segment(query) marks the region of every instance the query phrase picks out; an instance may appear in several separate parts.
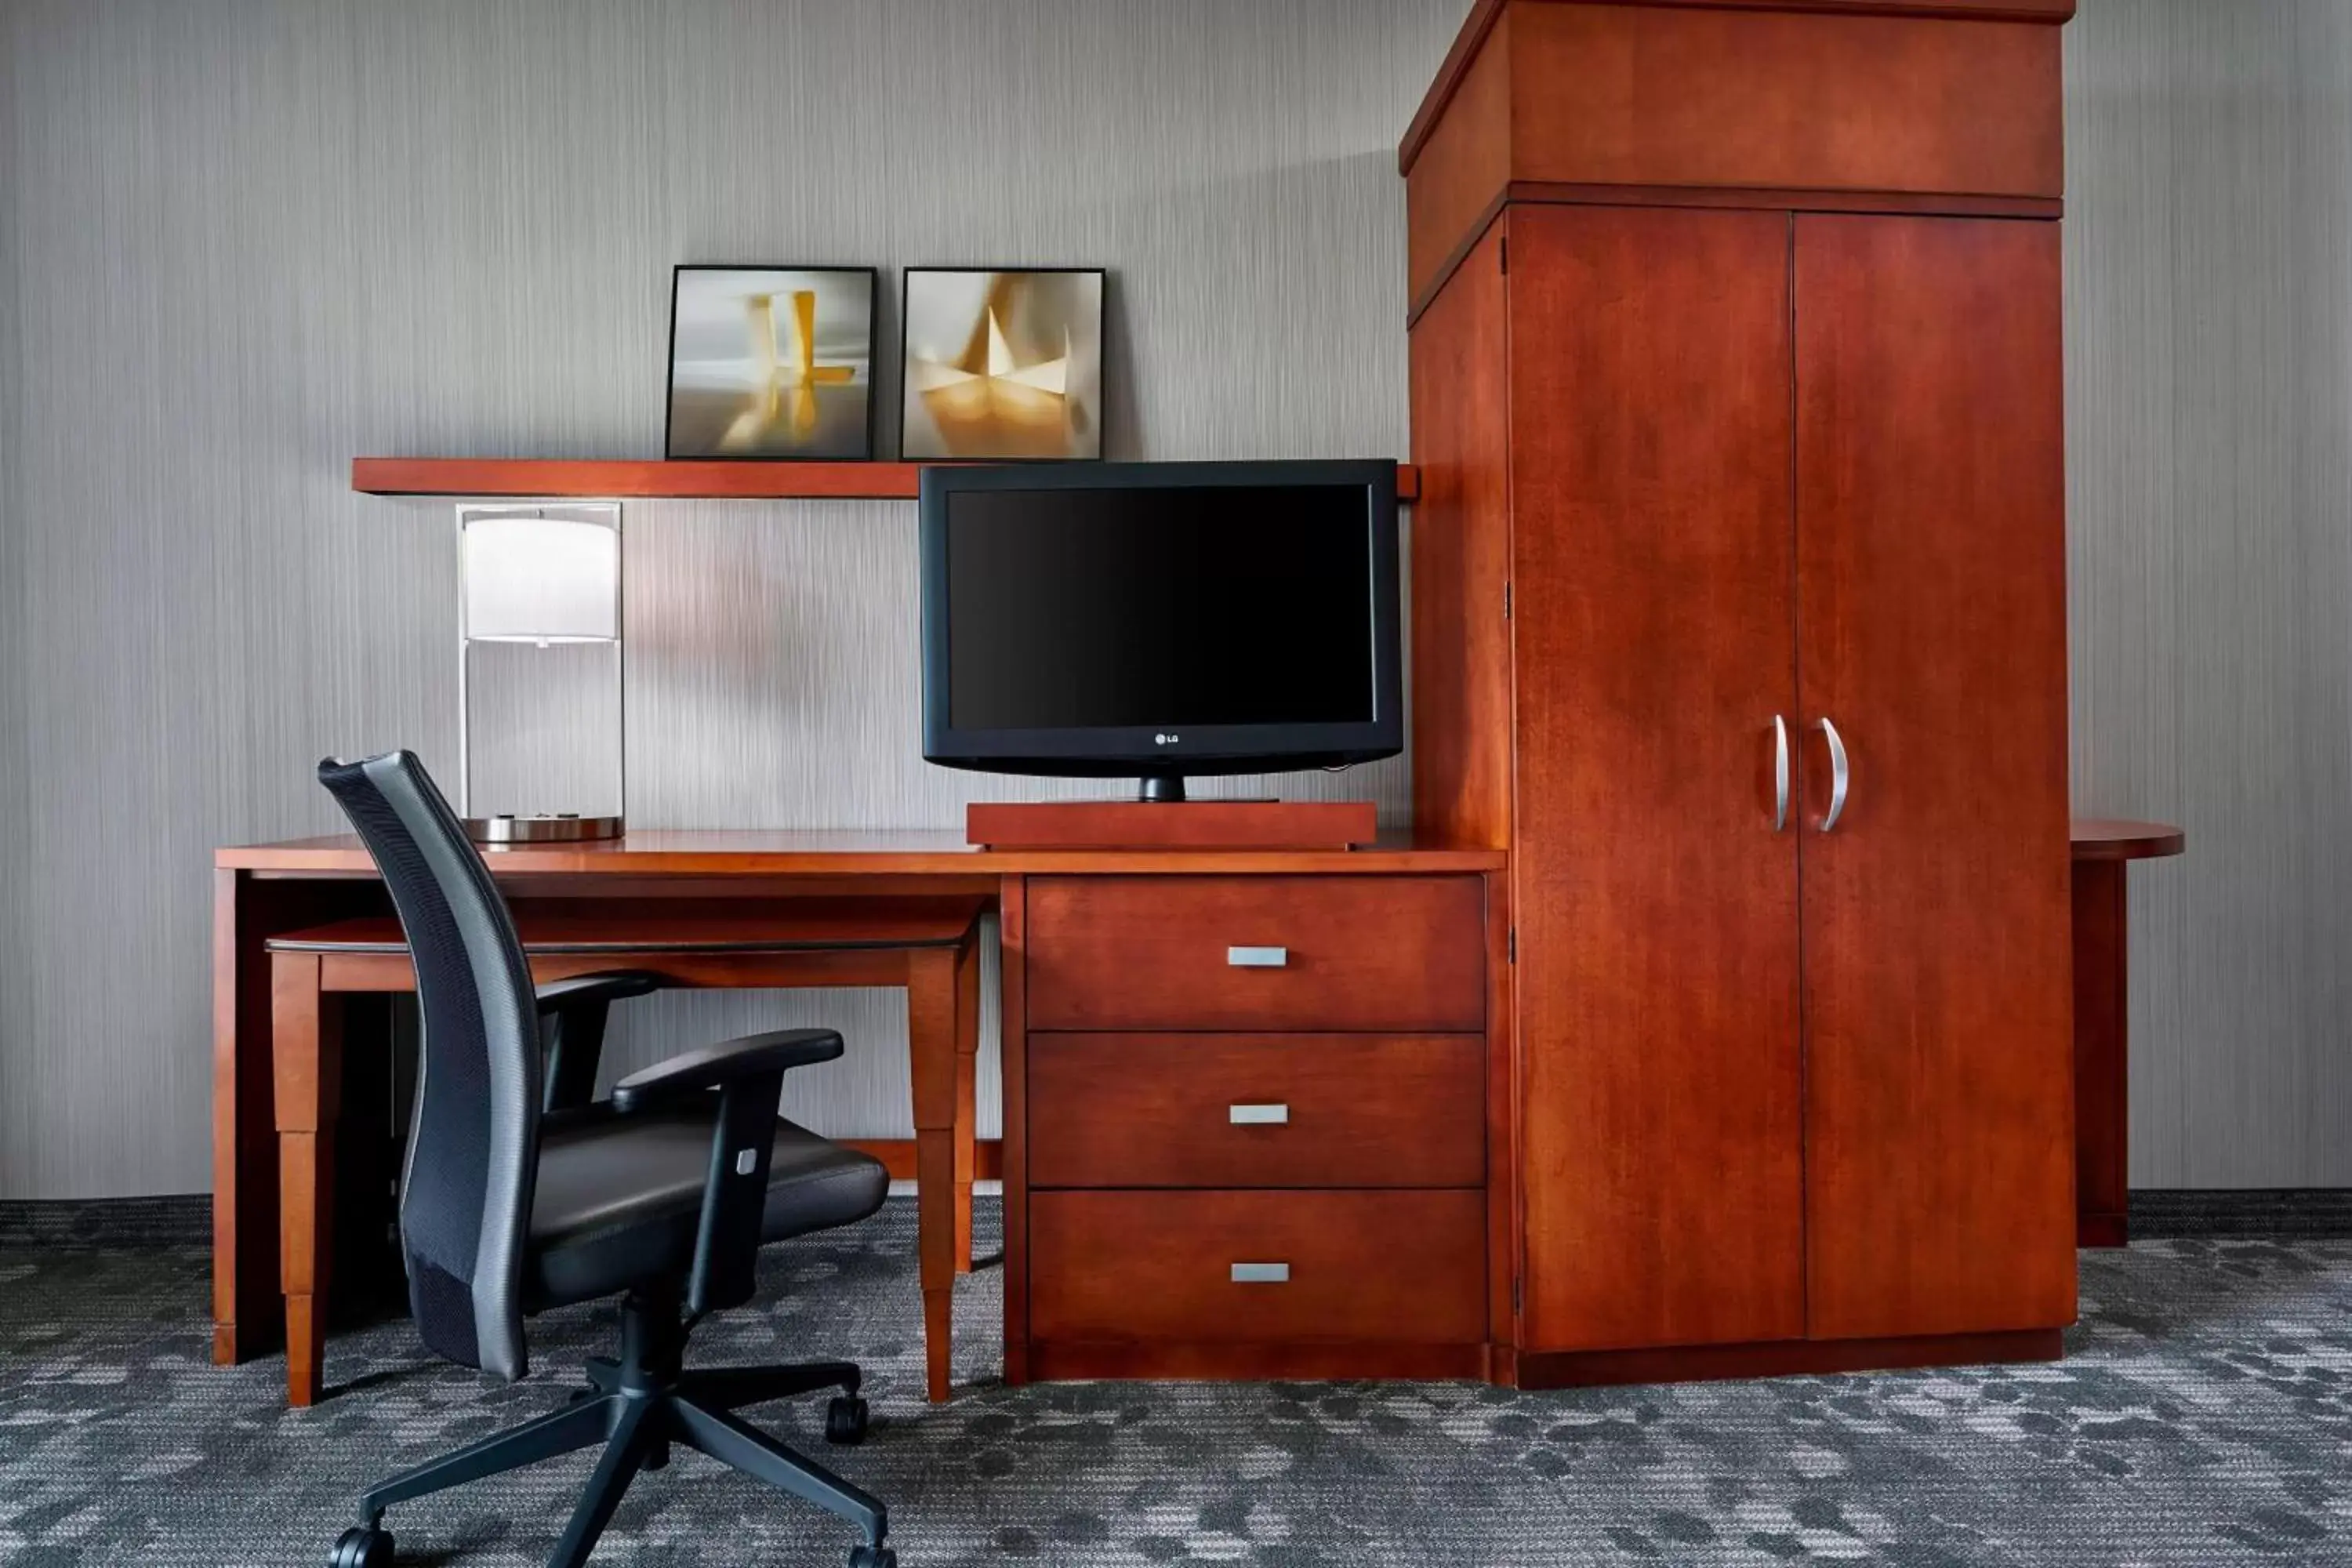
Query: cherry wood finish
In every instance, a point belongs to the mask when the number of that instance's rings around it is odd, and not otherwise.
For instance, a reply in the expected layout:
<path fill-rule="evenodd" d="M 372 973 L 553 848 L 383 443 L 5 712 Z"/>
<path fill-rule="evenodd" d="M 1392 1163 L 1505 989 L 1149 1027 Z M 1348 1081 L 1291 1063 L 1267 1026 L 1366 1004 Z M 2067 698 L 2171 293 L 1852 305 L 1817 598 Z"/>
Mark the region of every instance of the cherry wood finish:
<path fill-rule="evenodd" d="M 1518 778 L 1514 877 L 1528 1186 L 1525 1348 L 1556 1350 L 1769 1340 L 1804 1332 L 1796 822 L 1774 831 L 1773 717 L 1795 721 L 1786 215 L 1560 207 L 1512 211 L 1511 371 Z"/>
<path fill-rule="evenodd" d="M 1263 1187 L 1479 1187 L 1486 1182 L 1486 1043 L 1479 1036 L 1040 1034 L 1030 1037 L 1026 1068 L 1029 1113 L 1050 1131 L 1031 1156 L 1027 1178 L 1035 1188 Z M 1288 1118 L 1282 1123 L 1234 1123 L 1233 1107 L 1279 1104 Z"/>
<path fill-rule="evenodd" d="M 1024 1027 L 1025 874 L 1282 878 L 1310 874 L 1346 888 L 1441 873 L 1466 873 L 1472 885 L 1504 864 L 1502 852 L 1390 837 L 1372 849 L 1345 852 L 1147 851 L 1007 853 L 972 849 L 957 833 L 877 835 L 735 832 L 642 832 L 608 844 L 495 849 L 485 858 L 519 911 L 538 980 L 620 967 L 658 969 L 679 985 L 908 984 L 919 1114 L 917 1140 L 881 1150 L 897 1174 L 919 1174 L 922 1268 L 934 1397 L 943 1397 L 951 1275 L 970 1264 L 968 1183 L 992 1174 L 989 1149 L 973 1142 L 978 966 L 935 944 L 941 921 L 1002 900 L 1005 939 L 1003 1005 L 1009 1041 Z M 293 1373 L 316 1392 L 320 1300 L 331 1271 L 333 1105 L 315 1098 L 288 1165 L 277 1126 L 276 1067 L 310 1075 L 353 993 L 407 990 L 415 982 L 371 860 L 353 837 L 224 848 L 215 854 L 215 1356 L 224 1363 L 250 1359 L 279 1342 L 286 1279 L 310 1280 Z M 1010 1193 L 1022 1190 L 1023 1051 L 1007 1049 L 1004 1175 Z M 289 1002 L 287 1039 L 273 1046 L 273 965 L 298 961 L 299 1002 Z M 1026 1215 L 1017 1201 L 1007 1201 L 1007 1255 L 1019 1258 Z M 1023 1310 L 1024 1270 L 1008 1269 L 1007 1311 Z M 1022 1346 L 1009 1345 L 1008 1375 L 1021 1375 Z M 809 947 L 828 934 L 846 946 Z M 280 1186 L 302 1188 L 281 1206 Z"/>
<path fill-rule="evenodd" d="M 1526 1168 L 1522 1120 L 1518 1112 L 1526 1079 L 1516 1022 L 1516 941 L 1509 877 L 1497 874 L 1486 877 L 1486 983 L 1488 987 L 1486 1051 L 1488 1298 L 1491 1376 L 1507 1383 L 1512 1377 L 1509 1362 L 1521 1340 L 1522 1273 L 1524 1258 Z"/>
<path fill-rule="evenodd" d="M 1510 473 L 1507 459 L 1507 292 L 1497 231 L 1411 332 L 1413 451 L 1423 475 L 1423 497 L 1412 531 L 1412 777 L 1414 820 L 1424 830 L 1461 842 L 1503 847 L 1510 837 L 1512 676 L 1508 599 L 1511 563 Z"/>
<path fill-rule="evenodd" d="M 1426 310 L 1445 292 L 1458 268 L 1473 251 L 1500 240 L 1496 221 L 1513 204 L 1694 208 L 1719 207 L 1779 213 L 1827 212 L 2055 219 L 2063 217 L 2064 203 L 2059 198 L 1867 191 L 1811 191 L 1784 187 L 1688 187 L 1591 184 L 1513 179 L 1495 195 L 1460 241 L 1413 294 L 1407 316 L 1408 327 L 1416 327 Z"/>
<path fill-rule="evenodd" d="M 635 900 L 618 909 L 610 900 L 510 899 L 508 905 L 525 951 L 531 955 L 593 955 L 608 969 L 615 953 L 635 958 L 678 953 L 715 954 L 872 949 L 894 952 L 921 946 L 956 947 L 966 942 L 986 900 L 970 896 L 876 900 L 811 899 L 746 906 L 741 900 Z M 266 944 L 272 951 L 407 956 L 405 938 L 397 918 L 389 914 L 352 918 L 270 936 Z"/>
<path fill-rule="evenodd" d="M 353 458 L 352 489 L 388 497 L 571 499 L 844 499 L 914 500 L 919 496 L 921 464 L 900 462 L 839 462 L 412 458 Z M 1418 494 L 1418 476 L 1407 466 L 1399 466 L 1398 500 L 1411 502 Z"/>
<path fill-rule="evenodd" d="M 2183 853 L 2187 836 L 2181 828 L 2165 824 L 2127 820 L 2089 818 L 2074 820 L 2071 825 L 2070 844 L 2073 861 L 2108 860 L 2119 861 L 2173 857 Z"/>
<path fill-rule="evenodd" d="M 2094 1247 L 2122 1247 L 2128 1243 L 2127 863 L 2120 859 L 2085 858 L 2077 856 L 2072 867 L 2071 902 L 2075 1105 L 2076 1246 Z"/>
<path fill-rule="evenodd" d="M 1805 216 L 1797 219 L 1796 294 L 1805 967 L 1808 1302 L 1815 1339 L 2058 1327 L 2074 1318 L 2073 1146 L 2059 235 L 2055 226 L 1968 220 Z M 1821 719 L 1833 720 L 1852 757 L 1851 794 L 1834 831 L 1822 831 L 1831 786 Z"/>
<path fill-rule="evenodd" d="M 1033 1191 L 1029 1196 L 1032 1342 L 1336 1342 L 1483 1344 L 1486 1334 L 1484 1194 L 1473 1191 L 1234 1191 L 1138 1192 Z M 1291 1277 L 1284 1283 L 1234 1283 L 1231 1265 L 1249 1262 L 1287 1263 Z"/>
<path fill-rule="evenodd" d="M 280 1264 L 288 1347 L 287 1392 L 289 1405 L 313 1404 L 322 1388 L 326 1293 L 332 1278 L 333 1159 L 342 1071 L 340 1009 L 323 1005 L 319 983 L 320 959 L 314 953 L 280 953 L 271 959 L 275 1116 L 279 1149 L 279 1194 L 282 1210 Z"/>
<path fill-rule="evenodd" d="M 1426 299 L 1515 181 L 1594 186 L 1721 188 L 2056 199 L 2063 184 L 2059 29 L 2072 5 L 2028 0 L 1911 5 L 1896 0 L 1706 3 L 1517 0 L 1475 8 L 1399 152 L 1408 183 L 1410 297 Z"/>
<path fill-rule="evenodd" d="M 764 951 L 704 952 L 670 947 L 614 945 L 594 951 L 537 954 L 530 959 L 534 979 L 541 984 L 625 967 L 658 970 L 669 985 L 681 988 L 753 989 L 788 983 L 772 977 L 789 976 L 789 984 L 803 987 L 897 987 L 905 984 L 906 958 L 902 951 L 865 947 L 842 949 L 776 948 Z M 321 956 L 321 985 L 329 993 L 397 993 L 414 990 L 414 971 L 405 954 L 378 952 L 327 952 Z"/>
<path fill-rule="evenodd" d="M 1493 1375 L 1491 1279 L 1509 1293 L 1509 1264 L 1490 1258 L 1490 1196 L 1507 1202 L 1515 1183 L 1489 1191 L 1492 1075 L 1510 1048 L 1489 997 L 1508 995 L 1489 963 L 1507 958 L 1507 907 L 1497 872 L 1476 877 L 1025 877 L 1006 927 L 1006 1380 L 1076 1377 L 1423 1377 Z M 1234 969 L 1227 947 L 1280 945 L 1292 962 L 1282 969 Z M 1286 1263 L 1286 1283 L 1235 1284 L 1235 1262 Z M 1286 1106 L 1285 1124 L 1234 1124 L 1234 1105 Z"/>
<path fill-rule="evenodd" d="M 1496 221 L 1513 204 L 1613 206 L 1718 207 L 1780 213 L 1827 212 L 2055 219 L 2063 217 L 2064 203 L 2059 198 L 1878 191 L 1810 191 L 1790 187 L 1689 187 L 1591 184 L 1535 180 L 1511 180 L 1497 191 L 1454 248 L 1413 294 L 1407 316 L 1408 327 L 1417 326 L 1423 314 L 1443 293 L 1469 253 L 1500 238 Z"/>
<path fill-rule="evenodd" d="M 1407 275 L 1411 299 L 1418 305 L 1487 228 L 1514 170 L 1512 18 L 1502 5 L 1491 5 L 1486 47 L 1465 59 L 1450 90 L 1450 110 L 1415 146 L 1416 157 L 1402 170 L 1408 179 Z"/>
<path fill-rule="evenodd" d="M 1033 1375 L 1027 1334 L 1028 1294 L 1027 1199 L 1030 1168 L 1027 1067 L 1027 879 L 1009 876 L 1003 881 L 999 907 L 1000 962 L 1000 1039 L 1001 1114 L 1004 1147 L 1002 1220 L 1004 1247 L 1002 1268 L 1003 1373 L 1007 1384 L 1019 1387 Z"/>
<path fill-rule="evenodd" d="M 1414 531 L 1417 809 L 1453 837 L 1511 847 L 1489 1064 L 1490 1377 L 1535 1384 L 2055 1355 L 2073 1287 L 2053 1241 L 2069 1219 L 2064 994 L 2053 917 L 2065 789 L 2054 220 L 2063 213 L 2058 31 L 2071 0 L 1479 0 L 1405 140 L 1414 437 L 1427 512 Z M 1858 244 L 1840 286 L 1804 270 L 1807 236 L 1958 233 L 1976 271 L 1922 281 L 1896 237 Z M 1824 837 L 1822 710 L 1846 701 L 1903 737 L 1856 742 L 1853 815 Z M 2019 799 L 1964 804 L 1964 787 L 1880 783 L 1884 848 L 1863 847 L 1861 792 L 1900 760 Z M 1772 831 L 1773 717 L 1789 726 L 1792 800 L 1786 827 Z M 1864 886 L 1899 956 L 1874 973 L 1864 957 Z M 1931 319 L 1908 334 L 1870 315 L 1874 289 Z M 1963 908 L 1949 887 L 1959 868 L 1991 889 L 1988 910 Z M 1511 606 L 1499 633 L 1481 607 L 1499 595 Z"/>
<path fill-rule="evenodd" d="M 354 910 L 383 909 L 386 901 L 381 888 L 333 883 L 265 883 L 226 869 L 215 872 L 214 950 L 214 1360 L 230 1365 L 270 1351 L 283 1341 L 278 1141 L 274 1118 L 274 1058 L 271 1050 L 272 961 L 265 944 L 271 933 Z"/>
<path fill-rule="evenodd" d="M 608 841 L 490 847 L 484 856 L 499 885 L 517 897 L 556 890 L 576 897 L 726 896 L 731 882 L 770 897 L 786 889 L 813 897 L 876 891 L 881 878 L 894 893 L 996 892 L 1002 877 L 1013 874 L 1164 875 L 1304 873 L 1317 876 L 1489 871 L 1504 866 L 1501 850 L 1408 833 L 1384 834 L 1374 846 L 1340 854 L 1327 850 L 994 850 L 975 847 L 956 831 L 848 832 L 780 830 L 639 830 Z M 373 879 L 373 864 L 355 835 L 332 835 L 216 850 L 215 868 L 266 877 L 327 875 Z"/>
<path fill-rule="evenodd" d="M 1027 893 L 1030 938 L 1027 1003 L 1031 1029 L 1351 1029 L 1473 1032 L 1485 1027 L 1481 882 L 1471 877 L 1393 878 L 1368 885 L 1323 877 L 1255 878 L 1032 878 Z M 1280 947 L 1287 957 L 1280 967 L 1241 967 L 1232 961 L 1235 947 Z"/>
<path fill-rule="evenodd" d="M 1029 1381 L 1353 1381 L 1372 1380 L 1454 1381 L 1493 1378 L 1492 1347 L 1475 1343 L 1338 1342 L 1275 1342 L 1102 1341 L 1043 1342 L 1024 1348 Z"/>
<path fill-rule="evenodd" d="M 1619 5 L 1688 5 L 1727 10 L 1768 10 L 1919 18 L 2063 23 L 2074 16 L 2077 0 L 1542 0 L 1553 4 L 1604 4 Z M 1405 133 L 1399 149 L 1399 174 L 1410 175 L 1433 136 L 1454 112 L 1455 100 L 1491 35 L 1504 21 L 1509 0 L 1475 0 Z"/>
<path fill-rule="evenodd" d="M 951 1193 L 960 1169 L 953 1135 L 959 1103 L 959 1051 L 910 1051 L 911 1085 L 917 1148 L 918 1193 Z M 951 1382 L 950 1342 L 953 1279 L 957 1270 L 955 1246 L 960 1229 L 968 1234 L 968 1220 L 960 1226 L 951 1213 L 947 1223 L 919 1226 L 918 1262 L 924 1312 L 927 1388 L 932 1401 L 943 1400 Z M 956 954 L 929 947 L 908 954 L 908 1038 L 951 1040 L 959 1021 L 960 1005 Z"/>
<path fill-rule="evenodd" d="M 2132 860 L 2179 855 L 2186 846 L 2181 829 L 2155 823 L 2091 819 L 2074 821 L 2071 835 L 2077 1247 L 2118 1247 L 2128 1244 L 2128 1004 L 2127 869 Z"/>
<path fill-rule="evenodd" d="M 1114 849 L 1147 847 L 1280 850 L 1344 850 L 1378 842 L 1377 806 L 1370 801 L 1191 801 L 1177 803 L 1103 800 L 969 804 L 967 807 L 967 837 L 974 844 L 1007 848 Z"/>
<path fill-rule="evenodd" d="M 1516 1359 L 1516 1387 L 1533 1389 L 1842 1373 L 1919 1367 L 2056 1361 L 2063 1356 L 2063 1331 L 2053 1328 L 1970 1334 L 1808 1341 L 1574 1352 L 1520 1352 Z"/>

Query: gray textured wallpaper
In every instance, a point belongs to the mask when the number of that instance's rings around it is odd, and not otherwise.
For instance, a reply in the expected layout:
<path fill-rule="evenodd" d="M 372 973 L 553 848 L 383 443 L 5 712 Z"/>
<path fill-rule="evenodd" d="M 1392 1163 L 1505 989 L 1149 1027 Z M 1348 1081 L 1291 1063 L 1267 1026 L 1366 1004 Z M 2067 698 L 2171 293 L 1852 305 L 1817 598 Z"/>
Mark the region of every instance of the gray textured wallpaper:
<path fill-rule="evenodd" d="M 2352 1184 L 2352 6 L 2342 0 L 2085 0 L 2067 37 L 2070 545 L 2074 792 L 2079 808 L 2172 819 L 2189 830 L 2188 856 L 2133 871 L 2134 1183 L 2194 1187 Z"/>
<path fill-rule="evenodd" d="M 1402 195 L 1392 152 L 1466 0 L 0 0 L 0 1197 L 182 1192 L 208 1184 L 210 847 L 336 826 L 310 769 L 320 754 L 411 744 L 445 767 L 454 755 L 456 568 L 448 510 L 351 495 L 353 454 L 658 456 L 669 266 L 682 260 L 1099 264 L 1112 268 L 1108 429 L 1114 457 L 1392 456 L 1406 452 Z M 2352 537 L 2352 7 L 2338 0 L 2086 0 L 2068 36 L 2070 416 L 2077 805 L 2185 822 L 2190 856 L 2135 872 L 2136 1181 L 2162 1186 L 2351 1184 Z M 912 507 L 881 503 L 656 504 L 627 510 L 632 817 L 666 826 L 954 826 L 964 800 L 1042 787 L 929 769 L 917 759 Z M 664 1037 L 821 1018 L 850 1035 L 851 1056 L 794 1084 L 793 1111 L 845 1135 L 904 1130 L 903 1004 L 892 994 L 667 997 L 630 1013 L 617 1055 L 634 1061 Z M 1374 795 L 1393 819 L 1408 796 L 1399 763 L 1281 789 Z M 891 450 L 897 291 L 884 288 L 882 440 Z"/>
<path fill-rule="evenodd" d="M 182 1192 L 209 1185 L 209 856 L 212 846 L 335 828 L 310 772 L 320 755 L 405 744 L 454 766 L 457 575 L 450 509 L 352 496 L 353 454 L 659 456 L 671 264 L 683 261 L 1075 264 L 1109 267 L 1108 444 L 1112 457 L 1402 456 L 1407 452 L 1402 197 L 1393 148 L 1464 10 L 1461 0 L 0 0 L 0 1197 Z M 952 826 L 967 798 L 1048 788 L 928 768 L 918 757 L 914 508 L 887 503 L 641 504 L 627 510 L 630 816 L 644 826 Z M 832 1132 L 886 1135 L 907 1127 L 903 998 L 883 992 L 664 998 L 625 1011 L 614 1054 L 625 1065 L 685 1035 L 824 1019 L 854 1043 L 845 1061 L 794 1079 L 790 1108 Z M 1408 798 L 1402 763 L 1281 783 L 1285 794 L 1372 794 L 1393 818 Z M 895 452 L 896 274 L 884 286 L 882 450 Z M 982 1092 L 993 1127 L 993 1050 Z"/>

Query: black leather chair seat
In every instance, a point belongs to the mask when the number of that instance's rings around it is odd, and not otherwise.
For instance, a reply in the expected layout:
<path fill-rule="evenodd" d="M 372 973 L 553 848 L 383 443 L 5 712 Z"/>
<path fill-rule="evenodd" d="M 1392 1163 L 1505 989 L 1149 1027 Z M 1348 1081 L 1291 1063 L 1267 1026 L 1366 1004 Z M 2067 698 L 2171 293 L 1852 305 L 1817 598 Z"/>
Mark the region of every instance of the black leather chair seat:
<path fill-rule="evenodd" d="M 688 1105 L 621 1116 L 604 1104 L 583 1113 L 552 1113 L 544 1120 L 525 1265 L 525 1295 L 531 1310 L 615 1293 L 641 1282 L 681 1279 L 690 1267 L 709 1163 L 717 1100 L 707 1106 Z M 882 1163 L 778 1119 L 761 1237 L 767 1242 L 854 1222 L 876 1212 L 887 1194 L 888 1176 Z"/>

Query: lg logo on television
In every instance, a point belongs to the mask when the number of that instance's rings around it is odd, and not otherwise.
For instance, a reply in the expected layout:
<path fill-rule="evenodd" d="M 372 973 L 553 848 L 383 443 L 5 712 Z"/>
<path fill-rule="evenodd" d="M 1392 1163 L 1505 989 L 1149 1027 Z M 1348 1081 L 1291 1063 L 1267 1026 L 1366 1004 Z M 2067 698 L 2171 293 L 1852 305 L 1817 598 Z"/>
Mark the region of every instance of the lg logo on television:
<path fill-rule="evenodd" d="M 1173 733 L 1156 733 L 1154 739 L 1157 745 L 1167 745 L 1178 743 L 1181 737 Z"/>

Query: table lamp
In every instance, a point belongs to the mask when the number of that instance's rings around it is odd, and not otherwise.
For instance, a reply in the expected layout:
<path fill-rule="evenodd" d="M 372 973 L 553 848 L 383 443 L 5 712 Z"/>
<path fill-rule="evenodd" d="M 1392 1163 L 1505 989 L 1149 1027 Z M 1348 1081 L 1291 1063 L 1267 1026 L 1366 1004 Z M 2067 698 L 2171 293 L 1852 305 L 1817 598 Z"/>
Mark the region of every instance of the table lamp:
<path fill-rule="evenodd" d="M 458 508 L 461 594 L 459 811 L 472 837 L 487 844 L 611 838 L 623 832 L 625 784 L 620 507 L 604 505 L 526 509 Z M 498 795 L 526 795 L 536 810 L 477 814 L 477 768 L 482 748 L 473 730 L 486 673 L 498 684 L 499 732 L 524 754 L 503 768 Z M 604 771 L 575 754 L 601 730 L 610 732 L 610 813 L 580 810 L 583 773 Z M 583 645 L 611 649 L 609 659 L 553 657 Z M 487 658 L 495 661 L 490 672 L 476 668 Z"/>

